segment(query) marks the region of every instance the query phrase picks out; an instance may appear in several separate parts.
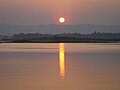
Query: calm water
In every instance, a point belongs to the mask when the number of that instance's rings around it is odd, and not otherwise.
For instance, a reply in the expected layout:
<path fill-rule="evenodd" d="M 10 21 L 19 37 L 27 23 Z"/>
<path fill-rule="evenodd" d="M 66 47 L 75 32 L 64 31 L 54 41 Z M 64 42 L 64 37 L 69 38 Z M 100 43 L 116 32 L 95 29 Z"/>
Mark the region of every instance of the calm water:
<path fill-rule="evenodd" d="M 31 44 L 33 43 L 25 44 L 9 44 L 5 43 L 7 44 L 0 44 L 0 90 L 120 90 L 120 44 L 112 44 L 114 43 L 108 44 L 103 43 L 99 44 L 66 44 L 62 43 L 50 44 L 47 43 L 43 44 Z"/>

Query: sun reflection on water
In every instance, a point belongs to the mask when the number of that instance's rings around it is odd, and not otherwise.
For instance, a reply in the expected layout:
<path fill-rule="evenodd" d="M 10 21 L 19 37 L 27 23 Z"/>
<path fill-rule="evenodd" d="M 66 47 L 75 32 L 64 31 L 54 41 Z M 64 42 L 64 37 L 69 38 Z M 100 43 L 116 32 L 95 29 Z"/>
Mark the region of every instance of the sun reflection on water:
<path fill-rule="evenodd" d="M 60 70 L 60 77 L 63 78 L 65 77 L 65 67 L 64 54 L 64 43 L 60 43 L 59 46 L 59 58 Z"/>

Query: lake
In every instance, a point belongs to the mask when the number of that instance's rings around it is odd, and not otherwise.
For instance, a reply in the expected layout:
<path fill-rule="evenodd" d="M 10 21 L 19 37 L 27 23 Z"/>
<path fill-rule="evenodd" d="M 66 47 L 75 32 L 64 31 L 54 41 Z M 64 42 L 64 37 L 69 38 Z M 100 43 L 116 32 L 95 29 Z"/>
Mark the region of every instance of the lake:
<path fill-rule="evenodd" d="M 0 90 L 120 90 L 120 43 L 68 43 L 4 43 L 0 44 Z"/>

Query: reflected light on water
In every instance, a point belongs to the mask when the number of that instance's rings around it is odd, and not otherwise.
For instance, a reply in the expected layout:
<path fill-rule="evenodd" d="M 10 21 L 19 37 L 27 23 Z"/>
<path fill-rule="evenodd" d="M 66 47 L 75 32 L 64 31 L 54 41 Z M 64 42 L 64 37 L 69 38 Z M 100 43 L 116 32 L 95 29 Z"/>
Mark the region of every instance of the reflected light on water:
<path fill-rule="evenodd" d="M 59 46 L 59 58 L 60 70 L 60 77 L 63 78 L 65 77 L 65 67 L 64 54 L 64 43 L 60 43 Z"/>

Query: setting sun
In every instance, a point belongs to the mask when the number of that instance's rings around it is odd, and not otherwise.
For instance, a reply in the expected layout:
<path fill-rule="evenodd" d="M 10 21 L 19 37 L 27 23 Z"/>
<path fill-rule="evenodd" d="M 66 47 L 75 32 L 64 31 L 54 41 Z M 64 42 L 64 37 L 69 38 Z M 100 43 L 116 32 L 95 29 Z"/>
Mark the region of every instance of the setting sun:
<path fill-rule="evenodd" d="M 64 23 L 65 22 L 65 18 L 64 17 L 60 17 L 59 20 L 60 23 Z"/>

